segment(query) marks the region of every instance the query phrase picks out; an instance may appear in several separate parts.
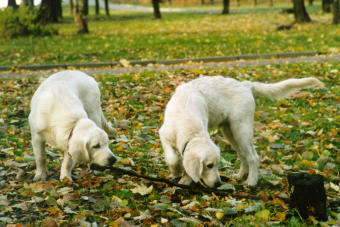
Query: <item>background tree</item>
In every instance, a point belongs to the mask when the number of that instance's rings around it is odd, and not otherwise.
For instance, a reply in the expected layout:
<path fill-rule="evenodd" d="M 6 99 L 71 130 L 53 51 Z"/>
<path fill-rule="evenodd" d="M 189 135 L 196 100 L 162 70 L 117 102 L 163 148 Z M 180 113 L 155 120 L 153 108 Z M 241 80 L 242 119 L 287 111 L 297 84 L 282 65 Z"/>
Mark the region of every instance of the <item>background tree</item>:
<path fill-rule="evenodd" d="M 333 0 L 333 24 L 339 24 L 340 22 L 340 3 L 339 3 L 340 1 L 338 0 Z"/>
<path fill-rule="evenodd" d="M 89 7 L 88 0 L 86 0 L 82 3 L 84 3 L 84 12 L 87 17 L 89 13 Z"/>
<path fill-rule="evenodd" d="M 152 3 L 154 11 L 154 17 L 157 19 L 161 19 L 160 4 L 160 0 L 152 0 Z"/>
<path fill-rule="evenodd" d="M 108 0 L 104 0 L 105 10 L 106 16 L 109 16 L 110 15 L 109 6 Z"/>
<path fill-rule="evenodd" d="M 53 22 L 58 22 L 58 19 L 61 17 L 62 13 L 61 0 L 42 0 L 40 6 L 37 18 L 37 22 L 45 24 Z"/>
<path fill-rule="evenodd" d="M 74 5 L 74 1 L 73 0 L 69 0 L 69 5 L 68 9 L 69 11 L 69 15 L 73 15 Z"/>
<path fill-rule="evenodd" d="M 18 5 L 17 5 L 15 0 L 8 0 L 8 6 L 6 7 L 13 7 L 14 9 L 18 8 Z"/>
<path fill-rule="evenodd" d="M 331 6 L 332 0 L 322 0 L 322 6 L 323 12 L 327 13 L 331 12 Z"/>
<path fill-rule="evenodd" d="M 230 0 L 223 0 L 223 7 L 222 14 L 229 14 L 229 8 Z"/>
<path fill-rule="evenodd" d="M 98 15 L 99 15 L 99 0 L 95 0 L 95 14 Z"/>
<path fill-rule="evenodd" d="M 75 12 L 74 20 L 78 27 L 78 33 L 87 33 L 89 32 L 87 23 L 87 19 L 85 13 L 85 9 L 84 4 L 85 6 L 85 1 L 88 1 L 86 0 L 75 0 L 74 4 Z"/>
<path fill-rule="evenodd" d="M 294 10 L 295 22 L 301 23 L 310 22 L 311 20 L 307 12 L 305 7 L 304 0 L 293 0 L 293 8 Z"/>

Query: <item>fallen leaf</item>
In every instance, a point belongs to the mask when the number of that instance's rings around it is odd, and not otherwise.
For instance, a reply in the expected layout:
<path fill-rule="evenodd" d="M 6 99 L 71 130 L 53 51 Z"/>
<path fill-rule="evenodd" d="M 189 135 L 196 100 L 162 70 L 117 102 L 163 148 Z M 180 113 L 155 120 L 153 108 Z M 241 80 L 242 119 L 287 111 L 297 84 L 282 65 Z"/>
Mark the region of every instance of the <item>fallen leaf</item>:
<path fill-rule="evenodd" d="M 130 189 L 133 193 L 137 194 L 138 193 L 142 195 L 143 196 L 151 193 L 153 189 L 153 185 L 152 185 L 148 187 L 147 187 L 144 184 L 140 185 L 136 185 L 138 186 L 132 189 Z"/>

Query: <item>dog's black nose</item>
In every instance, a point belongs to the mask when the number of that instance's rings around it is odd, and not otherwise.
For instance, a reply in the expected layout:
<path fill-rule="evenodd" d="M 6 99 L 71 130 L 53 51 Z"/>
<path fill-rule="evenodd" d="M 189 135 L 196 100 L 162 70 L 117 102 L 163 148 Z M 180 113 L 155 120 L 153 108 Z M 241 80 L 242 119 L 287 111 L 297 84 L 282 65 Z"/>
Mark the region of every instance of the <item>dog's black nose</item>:
<path fill-rule="evenodd" d="M 117 159 L 113 156 L 111 157 L 110 157 L 108 161 L 108 165 L 111 166 L 115 163 Z"/>
<path fill-rule="evenodd" d="M 222 185 L 221 182 L 216 182 L 215 184 L 215 188 L 217 188 L 221 186 Z"/>

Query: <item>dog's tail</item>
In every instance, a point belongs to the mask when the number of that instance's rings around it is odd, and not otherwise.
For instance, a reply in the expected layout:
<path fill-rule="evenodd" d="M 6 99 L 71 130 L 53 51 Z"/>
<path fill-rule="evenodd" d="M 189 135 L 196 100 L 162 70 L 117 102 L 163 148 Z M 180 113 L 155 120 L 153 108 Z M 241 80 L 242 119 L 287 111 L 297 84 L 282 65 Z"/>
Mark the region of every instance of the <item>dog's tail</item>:
<path fill-rule="evenodd" d="M 101 111 L 101 122 L 103 130 L 107 133 L 108 133 L 109 136 L 115 138 L 117 136 L 117 132 L 116 129 L 113 128 L 109 122 L 108 123 L 103 113 L 103 111 Z"/>
<path fill-rule="evenodd" d="M 254 94 L 255 95 L 257 95 L 267 97 L 271 99 L 279 99 L 287 97 L 290 93 L 296 90 L 304 88 L 322 88 L 325 86 L 322 82 L 315 78 L 311 77 L 307 78 L 297 79 L 288 79 L 280 82 L 274 83 L 269 83 L 269 84 L 257 82 L 248 82 L 251 87 Z"/>

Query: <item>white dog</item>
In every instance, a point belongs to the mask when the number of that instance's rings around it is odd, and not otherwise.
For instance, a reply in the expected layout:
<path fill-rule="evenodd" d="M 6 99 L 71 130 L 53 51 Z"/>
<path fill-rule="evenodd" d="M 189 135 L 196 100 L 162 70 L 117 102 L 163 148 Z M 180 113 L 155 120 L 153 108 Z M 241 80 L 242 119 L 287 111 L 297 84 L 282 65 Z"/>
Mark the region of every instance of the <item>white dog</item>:
<path fill-rule="evenodd" d="M 253 145 L 253 126 L 255 106 L 254 95 L 264 96 L 273 99 L 283 98 L 296 89 L 314 87 L 323 87 L 323 83 L 314 78 L 290 79 L 281 82 L 270 84 L 246 81 L 240 82 L 234 79 L 218 76 L 214 77 L 203 77 L 178 86 L 166 107 L 163 124 L 159 131 L 160 137 L 165 155 L 165 160 L 170 170 L 171 176 L 175 178 L 182 177 L 180 183 L 189 185 L 192 181 L 199 182 L 205 186 L 212 187 L 218 187 L 221 183 L 220 177 L 218 171 L 218 165 L 220 157 L 220 150 L 212 141 L 209 136 L 208 129 L 215 127 L 220 127 L 228 140 L 237 152 L 241 162 L 240 170 L 235 177 L 240 180 L 244 175 L 248 173 L 248 177 L 246 183 L 249 185 L 256 185 L 258 180 L 258 173 L 259 157 Z M 180 157 L 183 156 L 183 165 Z"/>
<path fill-rule="evenodd" d="M 105 131 L 112 136 L 116 135 L 116 130 L 112 128 L 107 122 L 103 114 L 100 104 L 100 91 L 96 82 L 93 78 L 80 71 L 63 71 L 54 74 L 44 81 L 39 87 L 34 94 L 31 101 L 31 111 L 29 117 L 29 122 L 31 130 L 32 142 L 36 163 L 36 172 L 34 180 L 45 180 L 47 176 L 46 157 L 44 150 L 45 142 L 64 151 L 64 159 L 62 163 L 60 178 L 61 180 L 66 177 L 72 181 L 71 172 L 76 162 L 93 163 L 103 166 L 111 165 L 117 160 L 108 147 L 108 137 Z"/>

